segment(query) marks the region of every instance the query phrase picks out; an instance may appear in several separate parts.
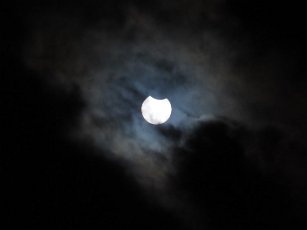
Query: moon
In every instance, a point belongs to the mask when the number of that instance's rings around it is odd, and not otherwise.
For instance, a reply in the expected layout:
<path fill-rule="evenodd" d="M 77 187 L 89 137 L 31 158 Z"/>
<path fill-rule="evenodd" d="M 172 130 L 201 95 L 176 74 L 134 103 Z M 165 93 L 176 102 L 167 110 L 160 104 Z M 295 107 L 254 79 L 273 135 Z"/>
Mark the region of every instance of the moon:
<path fill-rule="evenodd" d="M 143 117 L 147 122 L 151 124 L 156 125 L 164 123 L 169 119 L 171 115 L 172 109 L 170 101 L 166 98 L 161 100 L 148 96 L 144 101 L 142 104 L 141 110 Z"/>

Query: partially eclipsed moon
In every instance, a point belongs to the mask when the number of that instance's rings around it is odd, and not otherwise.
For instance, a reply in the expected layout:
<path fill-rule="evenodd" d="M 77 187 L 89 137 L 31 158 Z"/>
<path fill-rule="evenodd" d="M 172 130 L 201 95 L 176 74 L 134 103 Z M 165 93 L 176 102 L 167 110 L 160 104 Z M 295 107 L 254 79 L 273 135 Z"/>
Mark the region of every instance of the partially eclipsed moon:
<path fill-rule="evenodd" d="M 171 114 L 172 110 L 172 108 L 169 100 L 165 99 L 159 100 L 149 96 L 144 101 L 142 105 L 141 110 L 143 116 L 145 120 L 149 123 L 156 125 L 164 123 L 168 120 Z"/>

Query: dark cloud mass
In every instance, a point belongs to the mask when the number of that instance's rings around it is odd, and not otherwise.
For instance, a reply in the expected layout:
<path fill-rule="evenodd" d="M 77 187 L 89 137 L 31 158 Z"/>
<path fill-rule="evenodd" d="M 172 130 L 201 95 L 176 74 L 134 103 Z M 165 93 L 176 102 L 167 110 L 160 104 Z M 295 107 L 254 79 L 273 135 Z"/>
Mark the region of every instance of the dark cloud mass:
<path fill-rule="evenodd" d="M 220 0 L 212 1 L 156 1 L 82 1 L 57 3 L 50 1 L 5 4 L 0 12 L 4 22 L 2 39 L 3 87 L 1 92 L 3 100 L 1 117 L 4 122 L 3 129 L 8 139 L 4 145 L 3 164 L 5 195 L 6 224 L 11 227 L 19 226 L 23 229 L 121 229 L 125 228 L 144 229 L 265 229 L 284 228 L 305 229 L 307 213 L 306 154 L 306 70 L 304 64 L 306 53 L 305 20 L 301 7 L 291 2 L 286 4 L 272 1 L 253 2 Z M 150 95 L 157 98 L 169 98 L 174 112 L 166 124 L 155 126 L 146 123 L 141 116 L 140 107 L 144 99 Z"/>

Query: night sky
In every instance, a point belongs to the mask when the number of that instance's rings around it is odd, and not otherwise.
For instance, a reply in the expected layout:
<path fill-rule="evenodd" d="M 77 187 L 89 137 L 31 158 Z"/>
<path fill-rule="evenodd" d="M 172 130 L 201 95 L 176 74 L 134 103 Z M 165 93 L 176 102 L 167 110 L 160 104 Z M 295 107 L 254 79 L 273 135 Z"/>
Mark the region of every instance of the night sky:
<path fill-rule="evenodd" d="M 143 229 L 213 230 L 218 229 L 307 229 L 307 119 L 306 38 L 307 22 L 303 6 L 293 1 L 283 3 L 279 1 L 210 0 L 97 1 L 37 1 L 25 1 L 11 1 L 0 4 L 1 26 L 1 106 L 0 114 L 2 135 L 0 148 L 1 154 L 1 229 Z M 155 126 L 146 122 L 141 115 L 141 103 L 150 95 L 158 99 L 168 98 L 174 108 L 171 117 L 165 124 Z"/>

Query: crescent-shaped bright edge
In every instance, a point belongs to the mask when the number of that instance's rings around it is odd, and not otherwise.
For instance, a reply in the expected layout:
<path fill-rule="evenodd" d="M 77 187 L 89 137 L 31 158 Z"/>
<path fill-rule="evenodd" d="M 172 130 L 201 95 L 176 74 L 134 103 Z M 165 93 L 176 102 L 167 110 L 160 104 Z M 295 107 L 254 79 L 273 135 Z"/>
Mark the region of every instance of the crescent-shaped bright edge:
<path fill-rule="evenodd" d="M 171 115 L 172 109 L 170 101 L 166 98 L 161 100 L 148 96 L 144 101 L 142 104 L 141 110 L 143 117 L 147 122 L 151 124 L 156 125 L 164 123 L 169 119 Z"/>

